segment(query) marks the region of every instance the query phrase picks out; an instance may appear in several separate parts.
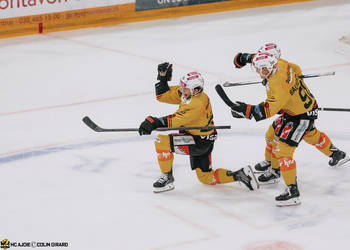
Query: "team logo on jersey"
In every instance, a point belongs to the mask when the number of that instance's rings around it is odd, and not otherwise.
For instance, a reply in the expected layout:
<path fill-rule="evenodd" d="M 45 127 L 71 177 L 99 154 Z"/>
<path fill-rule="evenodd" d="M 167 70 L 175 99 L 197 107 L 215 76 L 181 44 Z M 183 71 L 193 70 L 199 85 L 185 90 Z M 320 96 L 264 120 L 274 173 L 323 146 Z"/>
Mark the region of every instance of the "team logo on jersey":
<path fill-rule="evenodd" d="M 182 95 L 181 98 L 181 102 L 184 104 L 189 104 L 191 102 L 192 98 L 192 96 L 191 96 L 187 98 L 186 97 Z"/>

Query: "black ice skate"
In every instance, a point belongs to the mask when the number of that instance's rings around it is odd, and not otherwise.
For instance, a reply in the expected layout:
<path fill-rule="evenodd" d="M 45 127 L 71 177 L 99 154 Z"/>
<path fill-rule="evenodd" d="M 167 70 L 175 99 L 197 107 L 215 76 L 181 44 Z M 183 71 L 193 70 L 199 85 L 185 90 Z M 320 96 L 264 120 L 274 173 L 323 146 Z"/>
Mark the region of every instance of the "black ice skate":
<path fill-rule="evenodd" d="M 227 172 L 227 176 L 233 176 L 233 178 L 237 181 L 239 181 L 246 185 L 250 190 L 255 190 L 259 188 L 259 184 L 258 183 L 251 167 L 249 166 L 248 166 L 234 172 L 229 171 Z"/>
<path fill-rule="evenodd" d="M 329 165 L 333 167 L 337 167 L 342 165 L 349 161 L 350 159 L 350 157 L 344 152 L 336 148 L 332 145 L 331 144 L 330 150 L 333 152 L 331 156 L 330 155 L 331 159 L 329 162 Z"/>
<path fill-rule="evenodd" d="M 153 185 L 154 189 L 153 191 L 154 193 L 158 193 L 173 190 L 174 188 L 174 178 L 171 171 L 168 173 L 162 174 L 158 179 Z"/>
<path fill-rule="evenodd" d="M 256 171 L 261 172 L 265 172 L 268 168 L 269 167 L 271 166 L 271 161 L 265 160 L 263 161 L 262 161 L 256 164 L 254 168 L 255 168 Z"/>
<path fill-rule="evenodd" d="M 280 169 L 273 169 L 272 167 L 268 167 L 267 171 L 260 175 L 258 178 L 260 184 L 263 185 L 278 183 L 280 180 Z"/>
<path fill-rule="evenodd" d="M 285 191 L 285 192 L 275 198 L 276 204 L 278 206 L 283 207 L 281 206 L 286 206 L 299 205 L 301 202 L 299 198 L 300 194 L 298 189 L 297 184 L 293 184 L 288 186 L 287 187 Z"/>

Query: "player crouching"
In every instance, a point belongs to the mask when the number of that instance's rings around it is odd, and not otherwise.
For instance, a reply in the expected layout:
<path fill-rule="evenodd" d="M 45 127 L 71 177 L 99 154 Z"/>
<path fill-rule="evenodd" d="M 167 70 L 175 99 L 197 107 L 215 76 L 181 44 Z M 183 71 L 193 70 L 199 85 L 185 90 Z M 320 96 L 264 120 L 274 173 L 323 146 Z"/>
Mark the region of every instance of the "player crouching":
<path fill-rule="evenodd" d="M 177 154 L 189 155 L 190 161 L 191 169 L 196 171 L 199 181 L 205 184 L 211 185 L 228 183 L 238 181 L 244 184 L 251 190 L 256 190 L 259 186 L 257 181 L 250 166 L 245 167 L 237 171 L 232 171 L 220 168 L 213 170 L 211 164 L 211 154 L 213 149 L 214 143 L 217 138 L 217 133 L 215 129 L 201 130 L 195 130 L 179 131 L 179 133 L 174 133 L 166 135 L 159 134 L 156 138 L 155 143 L 155 148 L 157 153 L 159 166 L 162 173 L 160 177 L 153 183 L 154 192 L 158 193 L 174 189 L 174 177 L 172 171 L 174 157 L 174 153 Z M 203 92 L 204 80 L 200 73 L 196 72 L 191 72 L 182 77 L 178 86 L 167 86 L 172 77 L 172 65 L 166 62 L 158 65 L 158 82 L 155 86 L 156 97 L 159 102 L 180 105 L 175 113 L 170 115 L 158 118 L 149 116 L 142 122 L 139 128 L 139 135 L 146 135 L 151 134 L 154 129 L 161 127 L 205 127 L 214 126 L 212 110 L 209 97 Z"/>

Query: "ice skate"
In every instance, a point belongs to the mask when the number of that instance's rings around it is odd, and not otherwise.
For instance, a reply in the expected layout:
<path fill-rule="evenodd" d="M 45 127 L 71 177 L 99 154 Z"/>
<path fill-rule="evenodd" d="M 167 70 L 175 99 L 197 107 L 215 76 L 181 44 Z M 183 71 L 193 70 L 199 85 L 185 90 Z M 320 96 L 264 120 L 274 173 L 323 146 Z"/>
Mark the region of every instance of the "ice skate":
<path fill-rule="evenodd" d="M 162 174 L 153 185 L 154 189 L 153 190 L 154 193 L 159 193 L 169 191 L 174 189 L 174 178 L 171 171 L 168 173 Z"/>
<path fill-rule="evenodd" d="M 332 167 L 337 167 L 343 165 L 350 160 L 350 157 L 344 152 L 338 149 L 331 149 L 331 151 L 333 151 L 332 155 L 330 156 L 331 158 L 330 162 L 329 160 L 329 165 Z"/>
<path fill-rule="evenodd" d="M 298 189 L 297 184 L 293 184 L 288 186 L 287 187 L 285 191 L 285 192 L 275 198 L 276 204 L 278 206 L 283 207 L 281 206 L 286 206 L 299 205 L 301 202 L 299 198 L 300 194 Z"/>
<path fill-rule="evenodd" d="M 271 162 L 267 160 L 263 160 L 265 161 L 262 161 L 256 164 L 254 167 L 257 172 L 264 172 L 271 166 Z"/>
<path fill-rule="evenodd" d="M 280 170 L 278 169 L 273 169 L 272 167 L 268 167 L 267 171 L 266 171 L 258 177 L 259 184 L 264 185 L 278 183 L 280 180 Z"/>
<path fill-rule="evenodd" d="M 237 181 L 239 181 L 246 185 L 250 190 L 255 190 L 259 188 L 259 184 L 258 183 L 251 167 L 249 166 L 247 166 L 235 172 L 228 172 L 227 175 L 229 176 L 233 176 L 233 178 Z"/>

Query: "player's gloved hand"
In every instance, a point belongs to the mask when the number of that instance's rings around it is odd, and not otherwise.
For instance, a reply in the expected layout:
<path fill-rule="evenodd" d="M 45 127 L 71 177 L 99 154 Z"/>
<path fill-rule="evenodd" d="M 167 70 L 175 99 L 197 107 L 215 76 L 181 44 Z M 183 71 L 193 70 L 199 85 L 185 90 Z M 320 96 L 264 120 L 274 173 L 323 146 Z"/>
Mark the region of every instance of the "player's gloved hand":
<path fill-rule="evenodd" d="M 163 127 L 164 125 L 158 118 L 150 116 L 148 116 L 140 125 L 139 130 L 139 134 L 142 135 L 149 135 L 153 132 L 152 131 L 159 127 Z"/>
<path fill-rule="evenodd" d="M 252 60 L 254 56 L 254 54 L 244 53 L 237 53 L 233 61 L 236 68 L 240 68 L 244 67 L 247 63 L 252 63 Z"/>
<path fill-rule="evenodd" d="M 235 102 L 235 104 L 231 106 L 231 113 L 234 118 L 244 118 L 251 119 L 252 117 L 252 107 L 250 104 L 246 104 L 242 102 Z"/>
<path fill-rule="evenodd" d="M 172 70 L 173 72 L 172 64 L 167 63 L 169 62 L 165 62 L 163 63 L 158 65 L 158 73 L 157 80 L 160 80 L 162 82 L 166 81 L 170 81 L 172 78 Z"/>

